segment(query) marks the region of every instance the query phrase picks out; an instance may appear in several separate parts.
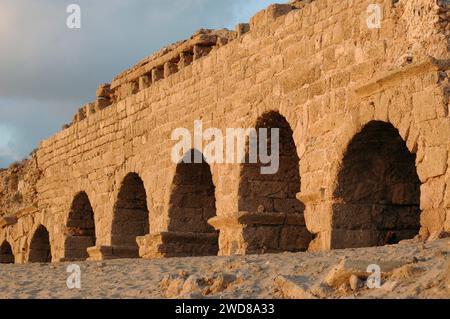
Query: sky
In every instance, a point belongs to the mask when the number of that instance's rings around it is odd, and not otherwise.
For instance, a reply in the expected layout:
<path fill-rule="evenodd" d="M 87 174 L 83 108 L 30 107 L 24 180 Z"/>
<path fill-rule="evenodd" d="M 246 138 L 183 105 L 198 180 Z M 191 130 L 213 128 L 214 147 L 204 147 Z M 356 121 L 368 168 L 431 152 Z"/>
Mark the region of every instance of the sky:
<path fill-rule="evenodd" d="M 136 63 L 144 57 L 171 43 L 187 38 L 200 28 L 233 28 L 238 23 L 248 21 L 251 16 L 271 3 L 285 1 L 265 0 L 57 0 L 0 0 L 0 167 L 7 167 L 13 162 L 24 158 L 38 146 L 39 141 L 49 137 L 60 130 L 63 124 L 70 122 L 75 111 L 84 104 L 95 99 L 95 91 L 100 83 L 110 83 L 113 77 Z M 69 29 L 65 23 L 69 15 L 66 11 L 69 4 L 78 4 L 81 9 L 81 29 Z"/>

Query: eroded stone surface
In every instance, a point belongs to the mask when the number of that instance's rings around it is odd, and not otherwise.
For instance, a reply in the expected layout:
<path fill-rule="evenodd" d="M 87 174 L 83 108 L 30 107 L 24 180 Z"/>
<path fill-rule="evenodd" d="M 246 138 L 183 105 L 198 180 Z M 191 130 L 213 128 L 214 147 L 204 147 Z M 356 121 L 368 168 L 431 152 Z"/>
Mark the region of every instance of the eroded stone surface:
<path fill-rule="evenodd" d="M 271 6 L 255 15 L 248 24 L 238 25 L 237 32 L 202 30 L 189 39 L 165 48 L 98 88 L 95 101 L 84 106 L 65 129 L 41 143 L 31 159 L 0 172 L 0 244 L 9 243 L 16 264 L 35 259 L 56 261 L 81 258 L 102 259 L 143 256 L 147 258 L 215 254 L 224 255 L 355 247 L 389 244 L 421 235 L 450 230 L 450 206 L 449 35 L 448 0 L 382 1 L 383 17 L 381 29 L 369 29 L 366 25 L 368 0 L 340 1 L 316 0 Z M 200 164 L 189 167 L 189 174 L 183 173 L 183 167 L 171 161 L 172 130 L 183 127 L 193 130 L 193 121 L 203 120 L 203 128 L 264 127 L 279 126 L 283 131 L 279 173 L 265 177 L 255 174 L 259 164 L 250 167 L 237 164 Z M 74 210 L 75 199 L 81 192 L 87 196 L 81 212 Z M 128 183 L 130 173 L 136 183 Z"/>

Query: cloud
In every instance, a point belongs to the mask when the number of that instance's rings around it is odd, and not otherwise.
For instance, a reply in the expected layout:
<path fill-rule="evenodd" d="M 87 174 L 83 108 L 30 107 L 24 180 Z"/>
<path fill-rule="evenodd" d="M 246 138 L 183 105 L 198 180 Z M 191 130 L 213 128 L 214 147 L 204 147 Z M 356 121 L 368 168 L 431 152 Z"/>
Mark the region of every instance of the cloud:
<path fill-rule="evenodd" d="M 18 152 L 17 145 L 13 145 L 15 140 L 14 138 L 15 134 L 14 129 L 5 125 L 0 125 L 0 161 L 13 161 L 18 160 L 20 156 Z"/>
<path fill-rule="evenodd" d="M 35 148 L 41 140 L 46 138 L 60 129 L 62 123 L 68 122 L 72 115 L 72 108 L 78 102 L 75 100 L 64 100 L 42 101 L 27 98 L 11 99 L 0 99 L 0 167 L 5 167 L 13 162 L 24 158 Z"/>
<path fill-rule="evenodd" d="M 144 57 L 164 46 L 187 37 L 200 28 L 233 28 L 236 23 L 248 21 L 251 15 L 270 4 L 274 0 L 126 0 L 60 0 L 26 0 L 20 1 L 0 0 L 0 41 L 1 45 L 0 66 L 0 125 L 3 129 L 1 138 L 4 142 L 8 136 L 8 148 L 1 141 L 0 167 L 8 164 L 18 156 L 23 156 L 29 153 L 38 141 L 58 131 L 63 123 L 68 122 L 78 107 L 94 99 L 95 90 L 100 83 L 111 81 L 113 77 L 134 64 Z M 82 28 L 78 30 L 71 30 L 66 27 L 66 7 L 72 3 L 80 4 L 82 17 Z"/>

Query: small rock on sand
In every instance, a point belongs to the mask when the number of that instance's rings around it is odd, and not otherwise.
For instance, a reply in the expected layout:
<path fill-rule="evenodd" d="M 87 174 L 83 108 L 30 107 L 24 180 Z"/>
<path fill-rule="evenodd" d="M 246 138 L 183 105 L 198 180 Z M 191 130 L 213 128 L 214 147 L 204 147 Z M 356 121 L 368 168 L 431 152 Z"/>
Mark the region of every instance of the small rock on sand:
<path fill-rule="evenodd" d="M 279 275 L 275 280 L 275 282 L 278 286 L 284 298 L 295 299 L 317 299 L 317 297 L 313 295 L 310 291 L 309 283 L 307 278 L 303 276 L 285 276 Z"/>
<path fill-rule="evenodd" d="M 353 274 L 352 274 L 349 279 L 350 288 L 354 291 L 355 291 L 363 286 L 363 281 L 357 276 Z"/>

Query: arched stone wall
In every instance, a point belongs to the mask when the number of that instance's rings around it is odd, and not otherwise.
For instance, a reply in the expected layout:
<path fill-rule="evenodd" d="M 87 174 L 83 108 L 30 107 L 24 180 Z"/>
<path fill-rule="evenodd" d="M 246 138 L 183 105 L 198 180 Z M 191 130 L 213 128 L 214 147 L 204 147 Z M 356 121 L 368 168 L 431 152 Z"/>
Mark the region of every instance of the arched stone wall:
<path fill-rule="evenodd" d="M 114 208 L 111 235 L 111 241 L 114 257 L 138 257 L 138 246 L 136 242 L 136 238 L 149 233 L 149 213 L 147 203 L 147 196 L 143 181 L 137 173 L 128 173 L 122 181 Z"/>
<path fill-rule="evenodd" d="M 72 203 L 67 222 L 65 236 L 66 234 L 65 245 L 65 260 L 84 260 L 88 258 L 87 249 L 96 245 L 95 215 L 91 204 L 87 194 L 84 192 L 80 192 L 75 197 Z"/>
<path fill-rule="evenodd" d="M 245 227 L 243 236 L 247 253 L 253 253 L 307 250 L 311 237 L 305 226 L 304 213 L 304 204 L 295 197 L 300 191 L 300 184 L 299 161 L 291 127 L 285 118 L 277 112 L 270 111 L 261 115 L 254 126 L 257 131 L 258 143 L 264 142 L 267 147 L 268 155 L 272 152 L 271 147 L 272 141 L 276 142 L 279 155 L 278 165 L 273 164 L 273 171 L 265 175 L 261 169 L 268 164 L 261 163 L 260 157 L 256 163 L 251 163 L 248 145 L 245 164 L 242 164 L 239 181 L 238 206 L 240 212 L 252 215 L 253 222 Z M 272 139 L 272 129 L 278 130 L 277 137 Z M 259 155 L 266 153 L 260 149 L 261 143 L 258 147 Z M 266 130 L 266 137 L 260 129 Z"/>
<path fill-rule="evenodd" d="M 192 149 L 186 153 L 180 163 L 178 163 L 172 184 L 168 213 L 169 221 L 167 239 L 163 239 L 168 248 L 167 255 L 186 256 L 218 255 L 218 234 L 208 222 L 212 218 L 216 216 L 215 186 L 212 179 L 211 168 L 199 150 Z"/>
<path fill-rule="evenodd" d="M 420 181 L 417 175 L 415 164 L 415 155 L 411 154 L 407 148 L 397 129 L 388 123 L 379 121 L 371 121 L 352 139 L 346 151 L 338 178 L 338 185 L 333 194 L 336 199 L 333 209 L 333 232 L 338 232 L 343 235 L 334 239 L 333 248 L 340 248 L 373 246 L 398 243 L 400 240 L 412 238 L 419 233 L 420 225 Z"/>
<path fill-rule="evenodd" d="M 413 0 L 393 6 L 391 0 L 379 2 L 383 9 L 383 28 L 377 31 L 366 28 L 367 1 L 359 0 L 337 4 L 326 0 L 317 0 L 300 7 L 272 6 L 251 18 L 249 32 L 236 34 L 236 38 L 225 45 L 221 44 L 184 67 L 149 86 L 141 87 L 129 82 L 134 89 L 127 95 L 123 87 L 117 89 L 123 98 L 75 122 L 68 128 L 41 143 L 36 153 L 36 164 L 42 173 L 36 186 L 37 202 L 14 213 L 18 221 L 0 222 L 0 239 L 7 239 L 15 250 L 16 262 L 26 262 L 34 230 L 40 223 L 49 227 L 53 261 L 64 259 L 65 230 L 71 203 L 77 192 L 86 191 L 95 212 L 96 246 L 88 249 L 90 259 L 114 258 L 111 232 L 115 206 L 123 180 L 130 171 L 139 174 L 145 186 L 150 234 L 136 238 L 143 257 L 164 257 L 168 252 L 153 251 L 147 254 L 144 247 L 157 247 L 164 233 L 169 233 L 170 220 L 169 215 L 171 189 L 178 165 L 171 161 L 172 131 L 176 128 L 192 128 L 194 120 L 202 120 L 204 128 L 252 128 L 260 116 L 269 111 L 278 111 L 290 124 L 299 162 L 300 190 L 295 197 L 305 205 L 304 218 L 307 230 L 313 235 L 309 250 L 329 250 L 340 235 L 333 228 L 333 207 L 337 203 L 334 194 L 347 147 L 355 135 L 370 121 L 381 121 L 390 123 L 397 128 L 409 151 L 416 155 L 417 174 L 420 180 L 421 236 L 450 227 L 450 138 L 448 61 L 449 57 L 445 34 L 442 30 L 438 8 L 427 0 Z M 216 196 L 216 216 L 209 221 L 219 232 L 219 256 L 246 252 L 246 243 L 253 238 L 245 238 L 239 203 L 240 164 L 211 164 L 210 168 Z"/>
<path fill-rule="evenodd" d="M 11 264 L 15 263 L 15 259 L 12 248 L 9 242 L 5 241 L 3 241 L 3 242 L 0 246 L 0 264 Z"/>
<path fill-rule="evenodd" d="M 42 263 L 48 263 L 52 261 L 52 252 L 50 242 L 50 235 L 46 227 L 42 225 L 38 226 L 31 239 L 28 258 L 28 262 L 32 262 L 33 263 L 37 262 Z"/>

